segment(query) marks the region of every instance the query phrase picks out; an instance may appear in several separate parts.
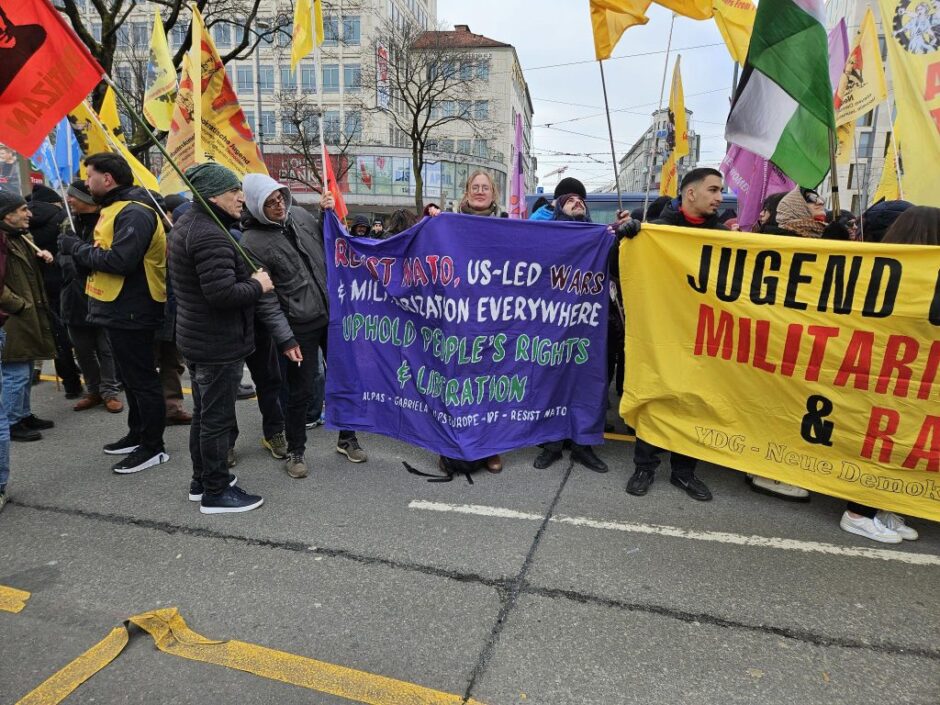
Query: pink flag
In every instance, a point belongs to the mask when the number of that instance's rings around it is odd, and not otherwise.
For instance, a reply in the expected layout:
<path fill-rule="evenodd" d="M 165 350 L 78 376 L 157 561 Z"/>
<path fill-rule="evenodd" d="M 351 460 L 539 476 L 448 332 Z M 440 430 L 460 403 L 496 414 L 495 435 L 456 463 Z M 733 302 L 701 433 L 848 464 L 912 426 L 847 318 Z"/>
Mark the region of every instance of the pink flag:
<path fill-rule="evenodd" d="M 828 36 L 829 64 L 829 73 L 831 84 L 836 92 L 848 57 L 849 49 L 847 30 L 845 19 L 843 18 L 833 27 Z"/>
<path fill-rule="evenodd" d="M 522 115 L 517 113 L 515 127 L 514 156 L 513 160 L 510 187 L 509 218 L 523 219 L 526 217 L 525 185 L 522 149 L 523 145 L 522 130 Z"/>
<path fill-rule="evenodd" d="M 784 175 L 782 171 L 766 159 L 736 145 L 731 145 L 720 167 L 728 184 L 738 197 L 737 211 L 739 224 L 742 230 L 749 230 L 757 222 L 763 201 L 769 195 L 792 190 L 795 186 L 794 182 Z"/>

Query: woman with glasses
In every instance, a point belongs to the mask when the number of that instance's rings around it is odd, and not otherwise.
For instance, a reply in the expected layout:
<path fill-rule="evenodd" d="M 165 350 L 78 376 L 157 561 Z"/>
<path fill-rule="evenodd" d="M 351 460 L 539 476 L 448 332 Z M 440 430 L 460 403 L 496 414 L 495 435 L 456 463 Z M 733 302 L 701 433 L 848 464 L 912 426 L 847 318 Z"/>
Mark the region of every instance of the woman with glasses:
<path fill-rule="evenodd" d="M 777 208 L 777 222 L 781 228 L 791 234 L 802 237 L 821 238 L 826 228 L 826 210 L 824 201 L 816 191 L 797 187 L 788 193 L 781 200 Z"/>

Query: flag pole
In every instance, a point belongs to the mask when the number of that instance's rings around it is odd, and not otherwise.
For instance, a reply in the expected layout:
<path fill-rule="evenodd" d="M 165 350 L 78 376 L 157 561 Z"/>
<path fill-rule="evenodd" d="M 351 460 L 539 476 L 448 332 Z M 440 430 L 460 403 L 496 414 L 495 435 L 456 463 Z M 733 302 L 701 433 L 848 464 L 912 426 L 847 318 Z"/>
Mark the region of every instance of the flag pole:
<path fill-rule="evenodd" d="M 646 222 L 646 213 L 649 203 L 649 193 L 652 181 L 652 170 L 653 156 L 655 152 L 656 139 L 655 130 L 652 132 L 650 150 L 647 159 L 647 170 L 648 176 L 646 180 L 642 220 Z M 665 85 L 668 73 L 669 57 L 670 52 L 676 13 L 672 13 L 671 21 L 664 64 L 659 101 L 657 112 L 661 111 L 664 95 Z"/>
<path fill-rule="evenodd" d="M 904 200 L 902 176 L 901 174 L 900 151 L 899 144 L 896 133 L 896 124 L 897 110 L 895 101 L 892 100 L 891 104 L 892 124 L 891 122 L 892 133 L 891 137 L 894 145 L 894 156 L 895 166 L 898 188 L 898 199 Z"/>
<path fill-rule="evenodd" d="M 68 203 L 66 190 L 64 187 L 64 180 L 62 179 L 54 149 L 50 149 L 49 153 L 53 163 L 53 167 L 57 176 L 59 190 L 62 196 L 64 205 L 72 230 L 77 232 L 75 226 L 73 215 Z M 70 152 L 69 154 L 69 162 L 71 162 Z M 71 131 L 71 127 L 68 127 L 69 131 Z"/>
<path fill-rule="evenodd" d="M 163 156 L 176 172 L 188 189 L 192 192 L 194 200 L 198 202 L 216 223 L 226 234 L 236 250 L 242 257 L 252 271 L 256 272 L 260 270 L 247 253 L 224 225 L 201 194 L 196 190 L 180 168 L 157 138 L 141 115 L 136 111 L 123 94 L 117 87 L 109 75 L 105 73 L 104 80 L 114 91 L 117 97 L 154 143 Z M 197 130 L 201 129 L 201 124 L 196 126 Z"/>
<path fill-rule="evenodd" d="M 600 71 L 605 108 L 610 142 L 612 160 L 614 173 L 618 204 L 618 212 L 623 210 L 622 198 L 619 177 L 618 166 L 616 158 L 615 148 L 606 84 L 602 60 L 598 60 L 598 64 Z"/>
<path fill-rule="evenodd" d="M 830 176 L 832 200 L 832 211 L 837 214 L 840 209 L 838 175 L 836 161 L 836 139 L 835 130 L 828 129 L 830 165 Z"/>

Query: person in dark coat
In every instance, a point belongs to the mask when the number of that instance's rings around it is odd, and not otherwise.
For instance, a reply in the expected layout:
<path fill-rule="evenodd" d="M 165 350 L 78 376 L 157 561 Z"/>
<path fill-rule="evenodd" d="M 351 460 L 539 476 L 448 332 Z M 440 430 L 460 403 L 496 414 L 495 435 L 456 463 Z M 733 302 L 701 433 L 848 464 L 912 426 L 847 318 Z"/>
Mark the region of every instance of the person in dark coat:
<path fill-rule="evenodd" d="M 60 316 L 66 327 L 88 391 L 72 408 L 76 411 L 83 411 L 101 405 L 110 413 L 119 413 L 125 408 L 119 397 L 120 385 L 117 378 L 113 356 L 105 328 L 88 323 L 88 296 L 85 291 L 88 272 L 77 267 L 72 256 L 59 252 L 56 261 L 62 273 L 62 287 L 60 297 Z M 85 243 L 92 244 L 100 210 L 83 181 L 75 180 L 67 189 L 67 199 L 76 231 L 72 230 L 65 220 L 63 234 L 75 234 Z"/>
<path fill-rule="evenodd" d="M 654 224 L 678 226 L 702 229 L 729 230 L 719 222 L 718 210 L 722 202 L 722 174 L 714 168 L 696 168 L 687 173 L 680 183 L 678 198 L 668 204 Z M 667 451 L 643 440 L 638 432 L 634 455 L 635 471 L 627 484 L 626 492 L 638 496 L 646 495 L 655 477 L 655 470 L 659 464 L 659 454 Z M 692 498 L 701 501 L 712 500 L 710 489 L 694 474 L 697 462 L 695 458 L 671 451 L 672 472 L 670 482 L 684 491 Z M 632 219 L 617 222 L 616 233 L 622 237 L 632 237 L 641 231 L 641 225 Z"/>
<path fill-rule="evenodd" d="M 56 350 L 54 365 L 57 376 L 62 379 L 66 399 L 76 399 L 82 396 L 83 390 L 79 369 L 75 362 L 73 349 L 66 326 L 60 317 L 60 296 L 63 283 L 61 269 L 54 263 L 47 265 L 43 263 L 41 267 L 42 278 L 50 306 Z M 30 223 L 30 232 L 35 243 L 41 248 L 49 251 L 55 256 L 58 251 L 57 241 L 63 225 L 69 220 L 61 195 L 53 189 L 43 185 L 35 185 L 29 200 L 31 214 Z"/>
<path fill-rule="evenodd" d="M 127 456 L 112 466 L 114 472 L 120 474 L 134 473 L 169 461 L 164 445 L 165 411 L 162 390 L 153 355 L 155 333 L 162 326 L 166 299 L 166 241 L 164 227 L 145 190 L 133 186 L 133 174 L 127 162 L 120 155 L 104 152 L 85 158 L 88 189 L 101 209 L 93 244 L 82 242 L 76 235 L 64 235 L 60 240 L 60 252 L 73 257 L 77 266 L 89 271 L 86 287 L 89 298 L 88 323 L 105 327 L 128 402 L 128 433 L 116 442 L 106 444 L 103 449 L 106 454 Z"/>
<path fill-rule="evenodd" d="M 862 214 L 862 237 L 867 242 L 881 242 L 888 230 L 897 218 L 915 204 L 904 200 L 892 200 L 890 201 L 880 201 L 869 208 Z"/>
<path fill-rule="evenodd" d="M 354 218 L 353 223 L 349 231 L 352 236 L 361 237 L 370 236 L 370 224 L 367 217 L 359 215 Z"/>
<path fill-rule="evenodd" d="M 34 361 L 55 358 L 55 346 L 48 300 L 44 288 L 37 258 L 49 264 L 54 259 L 49 251 L 38 248 L 32 241 L 29 231 L 30 210 L 24 199 L 17 194 L 0 190 L 0 228 L 4 235 L 6 250 L 4 286 L 0 298 L 0 308 L 8 317 L 4 325 L 6 338 L 2 354 L 2 405 L 5 411 L 12 441 L 36 441 L 42 438 L 40 431 L 54 427 L 54 422 L 36 417 L 32 412 L 30 400 Z"/>
<path fill-rule="evenodd" d="M 241 215 L 244 199 L 239 178 L 226 167 L 210 162 L 190 167 L 185 174 L 195 190 L 208 204 L 195 203 L 175 224 L 170 239 L 169 270 L 177 301 L 177 344 L 191 371 L 194 407 L 189 446 L 193 470 L 189 493 L 190 501 L 200 501 L 200 513 L 211 514 L 249 511 L 263 505 L 262 497 L 245 493 L 229 473 L 227 458 L 236 429 L 236 396 L 242 373 L 242 362 L 254 349 L 254 321 L 256 310 L 270 325 L 272 334 L 286 356 L 293 362 L 302 362 L 300 349 L 289 328 L 279 324 L 275 314 L 280 312 L 275 298 L 266 295 L 274 290 L 270 275 L 261 270 L 253 271 L 227 231 Z"/>
<path fill-rule="evenodd" d="M 543 444 L 542 449 L 533 462 L 533 466 L 537 469 L 546 469 L 563 457 L 563 448 L 566 442 L 570 445 L 570 454 L 573 462 L 578 462 L 594 472 L 605 473 L 609 470 L 607 464 L 598 457 L 591 446 L 582 445 L 569 440 L 558 440 Z M 567 222 L 591 222 L 583 198 L 573 193 L 562 195 L 555 201 L 552 220 Z M 603 414 L 606 407 L 606 399 L 599 400 L 598 408 L 599 414 Z"/>

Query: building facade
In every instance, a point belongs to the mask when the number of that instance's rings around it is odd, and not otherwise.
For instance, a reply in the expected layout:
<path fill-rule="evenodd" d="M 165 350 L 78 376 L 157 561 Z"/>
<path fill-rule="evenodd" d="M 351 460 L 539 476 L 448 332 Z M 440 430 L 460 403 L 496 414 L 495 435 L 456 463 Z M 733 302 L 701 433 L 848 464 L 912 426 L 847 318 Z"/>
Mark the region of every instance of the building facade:
<path fill-rule="evenodd" d="M 668 126 L 668 109 L 653 111 L 651 125 L 619 161 L 618 166 L 619 181 L 622 191 L 643 193 L 649 188 L 651 195 L 659 195 L 660 179 L 663 164 L 668 157 L 666 150 L 666 138 Z M 692 111 L 687 109 L 686 113 L 688 129 L 689 153 L 678 161 L 678 180 L 680 181 L 686 173 L 697 165 L 700 153 L 700 138 L 691 128 Z M 653 150 L 653 159 L 650 163 L 650 151 Z"/>
<path fill-rule="evenodd" d="M 310 54 L 301 61 L 295 74 L 290 69 L 292 4 L 278 0 L 263 0 L 254 27 L 273 35 L 246 58 L 230 61 L 225 67 L 272 177 L 288 182 L 301 204 L 319 201 L 312 169 L 298 148 L 297 110 L 307 111 L 313 121 L 322 101 L 323 134 L 348 205 L 353 212 L 389 213 L 398 208 L 414 207 L 415 178 L 412 174 L 411 141 L 380 107 L 380 90 L 363 82 L 363 74 L 375 74 L 377 46 L 385 23 L 412 23 L 433 33 L 437 28 L 437 0 L 334 0 L 324 3 L 324 35 L 319 68 Z M 471 107 L 494 127 L 483 134 L 470 134 L 461 123 L 452 123 L 435 134 L 423 173 L 425 202 L 437 202 L 445 206 L 459 199 L 467 174 L 478 168 L 488 171 L 499 185 L 504 208 L 509 199 L 506 190 L 511 163 L 515 115 L 523 115 L 524 155 L 529 155 L 531 140 L 532 104 L 514 47 L 471 33 L 466 25 L 458 25 L 451 33 L 470 42 L 489 58 L 489 73 Z M 142 95 L 141 60 L 146 61 L 153 11 L 151 3 L 140 2 L 121 29 L 114 73 L 117 84 Z M 239 43 L 245 19 L 234 16 L 230 22 L 213 15 L 210 3 L 205 12 L 211 36 L 223 56 Z M 167 34 L 172 52 L 185 42 L 190 23 L 182 19 Z M 534 186 L 536 172 L 527 158 L 527 182 Z M 313 139 L 310 152 L 320 151 Z"/>

